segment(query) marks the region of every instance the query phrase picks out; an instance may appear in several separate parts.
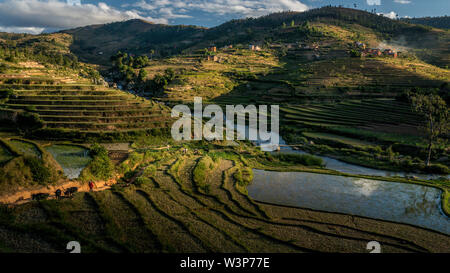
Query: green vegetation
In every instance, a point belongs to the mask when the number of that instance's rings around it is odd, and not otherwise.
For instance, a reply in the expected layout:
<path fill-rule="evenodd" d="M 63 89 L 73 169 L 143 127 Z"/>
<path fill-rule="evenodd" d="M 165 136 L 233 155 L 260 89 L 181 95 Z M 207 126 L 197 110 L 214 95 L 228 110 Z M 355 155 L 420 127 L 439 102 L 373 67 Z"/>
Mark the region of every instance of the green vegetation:
<path fill-rule="evenodd" d="M 205 156 L 200 159 L 195 168 L 193 172 L 193 180 L 198 188 L 203 192 L 209 193 L 210 185 L 206 183 L 206 180 L 209 172 L 213 169 L 215 165 L 211 158 L 209 156 Z"/>
<path fill-rule="evenodd" d="M 7 141 L 0 139 L 1 154 L 0 155 L 1 162 L 0 175 L 0 195 L 10 194 L 22 189 L 33 187 L 38 185 L 43 186 L 59 183 L 62 176 L 62 172 L 59 165 L 55 161 L 51 155 L 49 154 L 37 144 L 35 143 L 23 140 L 11 140 Z"/>
<path fill-rule="evenodd" d="M 234 178 L 236 182 L 235 183 L 236 190 L 240 192 L 241 194 L 248 195 L 248 193 L 246 187 L 252 182 L 253 178 L 253 172 L 251 168 L 249 167 L 238 167 L 235 171 L 233 177 Z"/>
<path fill-rule="evenodd" d="M 3 59 L 11 63 L 17 63 L 24 60 L 31 60 L 43 63 L 60 66 L 73 69 L 77 69 L 81 66 L 76 56 L 68 52 L 67 48 L 72 41 L 72 37 L 70 35 L 62 34 L 48 34 L 37 36 L 26 34 L 21 34 L 1 33 L 0 38 L 4 41 L 0 47 L 0 59 Z"/>
<path fill-rule="evenodd" d="M 240 171 L 243 178 L 248 175 L 244 168 L 251 168 L 255 164 L 268 163 L 271 156 L 251 147 L 246 147 L 247 153 L 239 154 L 238 148 L 217 147 L 208 151 L 216 157 L 214 168 L 206 170 L 214 177 L 206 180 L 209 186 L 209 192 L 195 192 L 196 184 L 193 173 L 199 164 L 196 160 L 212 161 L 199 156 L 185 156 L 181 149 L 171 149 L 156 163 L 142 163 L 137 168 L 155 166 L 156 171 L 151 179 L 141 175 L 131 185 L 119 184 L 111 190 L 89 193 L 78 193 L 71 199 L 39 201 L 10 208 L 0 207 L 0 224 L 8 236 L 0 236 L 0 244 L 13 252 L 55 252 L 62 251 L 53 246 L 64 244 L 70 239 L 83 242 L 85 253 L 137 253 L 168 252 L 173 253 L 198 252 L 250 252 L 261 251 L 285 253 L 290 252 L 321 252 L 336 251 L 337 247 L 343 252 L 364 252 L 361 242 L 375 239 L 384 244 L 383 252 L 448 252 L 448 237 L 440 233 L 411 226 L 341 214 L 327 213 L 255 202 L 239 190 L 239 182 L 234 178 L 239 176 L 236 172 Z M 41 242 L 38 248 L 28 249 L 30 240 Z M 13 233 L 28 236 L 16 236 L 11 240 Z M 278 168 L 274 160 L 271 168 Z M 328 244 L 322 244 L 325 237 Z M 299 169 L 305 167 L 291 166 Z M 347 241 L 343 247 L 342 240 Z M 355 229 L 354 221 L 358 223 Z"/>
<path fill-rule="evenodd" d="M 327 133 L 311 132 L 304 132 L 303 135 L 308 138 L 311 139 L 325 140 L 329 140 L 334 142 L 338 142 L 344 144 L 352 146 L 362 146 L 362 147 L 366 146 L 373 145 L 373 143 L 358 139 L 346 137 L 334 134 Z"/>
<path fill-rule="evenodd" d="M 25 141 L 16 139 L 13 139 L 9 141 L 9 142 L 16 150 L 22 154 L 24 154 L 30 156 L 34 156 L 40 158 L 42 157 L 42 155 L 38 147 L 34 144 L 30 142 Z"/>
<path fill-rule="evenodd" d="M 443 137 L 432 156 L 434 167 L 427 167 L 422 158 L 426 158 L 425 150 L 428 140 L 419 129 L 422 122 L 421 116 L 414 112 L 410 104 L 396 100 L 378 99 L 370 100 L 356 100 L 325 104 L 311 104 L 306 106 L 292 105 L 280 108 L 283 115 L 282 131 L 285 138 L 289 143 L 301 145 L 303 149 L 316 153 L 332 156 L 348 162 L 365 166 L 391 170 L 421 171 L 426 172 L 448 173 L 448 168 L 440 166 L 439 162 L 447 163 L 438 159 L 445 159 L 447 153 L 448 139 Z"/>
<path fill-rule="evenodd" d="M 276 154 L 275 156 L 278 160 L 287 162 L 295 164 L 300 164 L 306 166 L 319 166 L 317 167 L 323 166 L 323 162 L 322 159 L 314 156 L 301 154 Z"/>
<path fill-rule="evenodd" d="M 33 180 L 38 183 L 42 185 L 45 185 L 51 181 L 51 173 L 49 169 L 45 166 L 41 160 L 35 157 L 25 157 L 24 160 L 25 165 L 26 165 L 30 168 Z"/>
<path fill-rule="evenodd" d="M 90 148 L 90 153 L 92 160 L 87 167 L 83 170 L 80 178 L 84 181 L 91 180 L 106 180 L 111 179 L 113 175 L 114 167 L 108 155 L 108 151 L 102 146 L 98 144 L 93 144 Z"/>

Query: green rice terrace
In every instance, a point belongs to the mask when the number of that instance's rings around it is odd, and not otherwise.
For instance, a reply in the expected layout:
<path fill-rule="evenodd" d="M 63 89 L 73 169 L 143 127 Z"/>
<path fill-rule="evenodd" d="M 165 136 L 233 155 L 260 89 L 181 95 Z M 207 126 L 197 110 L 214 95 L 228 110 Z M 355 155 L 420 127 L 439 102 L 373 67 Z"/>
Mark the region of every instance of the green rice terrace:
<path fill-rule="evenodd" d="M 336 103 L 313 103 L 305 105 L 285 105 L 280 108 L 282 119 L 282 132 L 288 143 L 297 144 L 310 152 L 333 156 L 342 160 L 369 167 L 375 167 L 390 170 L 425 170 L 421 158 L 423 158 L 426 145 L 426 141 L 423 132 L 419 129 L 422 124 L 422 119 L 417 113 L 413 112 L 411 106 L 407 103 L 393 99 L 367 99 L 365 100 L 348 100 Z M 448 173 L 448 139 L 444 139 L 436 148 L 433 159 L 437 166 L 429 171 Z"/>
<path fill-rule="evenodd" d="M 139 98 L 133 95 L 124 92 L 99 85 L 90 84 L 88 80 L 74 80 L 70 82 L 65 78 L 59 77 L 52 74 L 48 75 L 45 68 L 36 68 L 32 70 L 25 70 L 22 76 L 14 74 L 2 74 L 0 81 L 0 89 L 9 93 L 8 98 L 1 106 L 3 113 L 12 117 L 18 111 L 25 111 L 32 114 L 36 114 L 43 123 L 43 129 L 54 129 L 53 132 L 69 133 L 74 132 L 80 133 L 113 132 L 126 132 L 162 128 L 167 127 L 167 111 L 165 107 L 157 103 Z"/>
<path fill-rule="evenodd" d="M 377 100 L 355 101 L 349 101 L 330 105 L 324 104 L 314 104 L 302 106 L 289 106 L 281 109 L 284 114 L 286 120 L 290 122 L 303 122 L 306 124 L 317 125 L 321 124 L 326 125 L 334 125 L 363 126 L 371 124 L 390 124 L 395 125 L 402 124 L 414 126 L 418 126 L 420 122 L 420 117 L 412 112 L 410 105 L 392 100 Z"/>
<path fill-rule="evenodd" d="M 246 186 L 252 179 L 252 167 L 279 170 L 325 172 L 319 167 L 302 167 L 280 161 L 269 155 L 249 147 L 243 146 L 232 148 L 218 144 L 209 146 L 208 150 L 195 151 L 195 147 L 186 146 L 189 152 L 183 152 L 183 147 L 173 148 L 164 152 L 141 148 L 119 166 L 119 170 L 128 170 L 128 174 L 109 190 L 75 194 L 72 199 L 39 201 L 9 208 L 3 207 L 0 213 L 0 251 L 5 252 L 63 252 L 67 241 L 80 241 L 83 253 L 98 252 L 133 253 L 186 252 L 249 252 L 253 253 L 270 252 L 364 252 L 368 240 L 378 240 L 383 246 L 383 252 L 449 252 L 449 236 L 436 232 L 404 224 L 374 220 L 362 217 L 267 204 L 254 201 L 247 195 Z"/>

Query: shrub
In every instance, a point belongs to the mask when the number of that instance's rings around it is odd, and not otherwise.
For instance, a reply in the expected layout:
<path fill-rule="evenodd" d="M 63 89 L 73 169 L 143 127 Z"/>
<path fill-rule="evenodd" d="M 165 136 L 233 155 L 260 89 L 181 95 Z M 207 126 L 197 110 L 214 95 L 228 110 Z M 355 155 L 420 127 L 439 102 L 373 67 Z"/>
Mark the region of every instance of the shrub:
<path fill-rule="evenodd" d="M 362 54 L 357 50 L 352 49 L 350 52 L 350 56 L 356 58 L 360 58 Z"/>
<path fill-rule="evenodd" d="M 142 186 L 147 184 L 151 184 L 151 180 L 149 178 L 145 177 L 138 177 L 134 182 L 135 185 L 138 186 Z"/>
<path fill-rule="evenodd" d="M 163 153 L 160 152 L 146 151 L 144 155 L 144 161 L 147 162 L 152 162 L 160 160 L 163 158 Z"/>
<path fill-rule="evenodd" d="M 128 181 L 134 177 L 136 175 L 137 171 L 129 171 L 125 173 L 123 178 L 127 181 Z"/>
<path fill-rule="evenodd" d="M 322 159 L 312 155 L 304 154 L 276 154 L 275 157 L 279 159 L 281 161 L 283 161 L 296 164 L 300 164 L 306 166 L 323 166 L 323 161 Z"/>
<path fill-rule="evenodd" d="M 25 164 L 30 168 L 32 175 L 34 181 L 42 185 L 44 185 L 50 182 L 51 174 L 50 170 L 45 166 L 41 160 L 35 157 L 25 157 Z"/>
<path fill-rule="evenodd" d="M 433 164 L 429 166 L 426 166 L 424 170 L 427 172 L 431 173 L 442 174 L 450 174 L 450 168 L 444 165 L 440 164 Z"/>
<path fill-rule="evenodd" d="M 212 159 L 208 156 L 204 156 L 206 157 L 201 158 L 199 162 L 197 164 L 193 172 L 193 179 L 198 188 L 206 192 L 209 192 L 209 186 L 211 185 L 206 185 L 206 179 L 208 170 L 214 167 L 214 165 Z"/>
<path fill-rule="evenodd" d="M 106 149 L 102 146 L 98 144 L 93 144 L 90 149 L 90 152 L 93 157 L 93 161 L 89 164 L 88 168 L 90 172 L 96 179 L 107 180 L 111 178 L 114 168 L 114 167 L 109 157 Z"/>
<path fill-rule="evenodd" d="M 147 177 L 151 177 L 155 176 L 157 169 L 155 165 L 150 165 L 144 170 L 143 175 Z"/>
<path fill-rule="evenodd" d="M 247 167 L 242 167 L 244 168 L 239 169 L 234 173 L 234 177 L 238 185 L 244 187 L 248 185 L 253 179 L 253 172 L 251 168 Z"/>
<path fill-rule="evenodd" d="M 136 152 L 132 152 L 134 153 L 131 153 L 128 159 L 129 164 L 132 168 L 143 161 L 144 159 L 144 154 L 138 153 Z"/>
<path fill-rule="evenodd" d="M 120 174 L 124 174 L 130 171 L 131 169 L 126 161 L 124 162 L 123 162 L 119 165 L 118 169 L 118 173 Z"/>
<path fill-rule="evenodd" d="M 233 176 L 237 183 L 237 184 L 242 185 L 243 183 L 243 177 L 242 172 L 239 168 L 234 174 Z"/>

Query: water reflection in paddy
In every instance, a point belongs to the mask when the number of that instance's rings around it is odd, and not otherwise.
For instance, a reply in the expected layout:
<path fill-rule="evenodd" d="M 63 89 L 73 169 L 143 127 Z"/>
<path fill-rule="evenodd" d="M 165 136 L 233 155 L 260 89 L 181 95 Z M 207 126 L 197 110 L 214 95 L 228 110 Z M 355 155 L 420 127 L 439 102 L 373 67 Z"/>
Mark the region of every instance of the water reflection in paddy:
<path fill-rule="evenodd" d="M 63 169 L 65 175 L 70 179 L 74 179 L 79 177 L 82 171 L 89 163 L 92 159 L 89 155 L 89 150 L 85 148 L 79 146 L 65 145 L 56 144 L 46 148 L 47 151 L 50 152 L 55 159 L 60 165 Z"/>
<path fill-rule="evenodd" d="M 350 214 L 379 219 L 410 224 L 427 228 L 450 234 L 450 218 L 443 214 L 441 210 L 441 190 L 425 186 L 346 177 L 310 173 L 292 172 L 274 172 L 259 170 L 254 170 L 254 180 L 248 187 L 249 196 L 256 200 L 275 204 L 293 206 L 318 210 Z"/>

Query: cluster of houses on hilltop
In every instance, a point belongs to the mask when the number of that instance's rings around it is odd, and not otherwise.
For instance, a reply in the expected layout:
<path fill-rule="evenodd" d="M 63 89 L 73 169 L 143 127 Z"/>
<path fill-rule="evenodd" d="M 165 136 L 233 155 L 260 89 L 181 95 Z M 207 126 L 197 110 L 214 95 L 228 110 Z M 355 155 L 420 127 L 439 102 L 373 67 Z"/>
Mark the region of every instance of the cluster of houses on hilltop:
<path fill-rule="evenodd" d="M 255 51 L 261 51 L 262 49 L 259 45 L 251 44 L 249 44 L 249 49 Z M 206 49 L 210 52 L 217 52 L 217 47 L 215 46 L 211 46 Z M 229 44 L 231 45 L 227 45 L 223 47 L 221 48 L 223 49 L 233 49 L 233 45 Z"/>
<path fill-rule="evenodd" d="M 361 56 L 365 57 L 366 56 L 376 57 L 383 56 L 387 56 L 391 57 L 396 58 L 398 57 L 398 53 L 392 49 L 384 49 L 384 50 L 377 48 L 368 48 L 367 49 L 366 44 L 359 42 L 355 42 L 355 45 L 359 48 L 361 52 Z"/>

